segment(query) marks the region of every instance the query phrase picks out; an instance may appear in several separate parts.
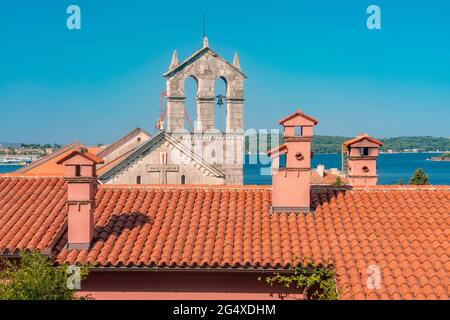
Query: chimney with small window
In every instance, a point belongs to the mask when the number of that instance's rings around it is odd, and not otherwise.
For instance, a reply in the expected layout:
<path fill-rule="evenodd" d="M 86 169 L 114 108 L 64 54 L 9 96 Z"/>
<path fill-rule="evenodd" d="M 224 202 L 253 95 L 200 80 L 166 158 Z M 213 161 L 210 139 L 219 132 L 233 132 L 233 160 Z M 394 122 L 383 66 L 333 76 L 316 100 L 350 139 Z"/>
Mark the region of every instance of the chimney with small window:
<path fill-rule="evenodd" d="M 319 122 L 298 109 L 296 112 L 280 120 L 278 123 L 284 127 L 284 143 L 268 152 L 268 154 L 272 159 L 272 212 L 310 212 L 310 182 L 311 160 L 312 155 L 311 148 L 311 144 L 313 137 L 313 128 Z"/>
<path fill-rule="evenodd" d="M 378 177 L 377 174 L 377 159 L 379 152 L 379 147 L 384 146 L 381 142 L 373 138 L 366 134 L 360 134 L 358 136 L 343 143 L 343 151 L 345 151 L 347 156 L 347 175 L 349 179 L 349 184 L 353 186 L 361 186 L 376 185 Z"/>
<path fill-rule="evenodd" d="M 74 150 L 57 162 L 57 164 L 62 164 L 65 168 L 65 179 L 67 183 L 67 197 L 68 227 L 68 238 L 67 249 L 82 249 L 89 248 L 91 241 L 93 237 L 94 223 L 95 197 L 98 183 L 96 172 L 96 165 L 103 163 L 103 160 L 91 153 L 85 148 L 81 147 Z"/>

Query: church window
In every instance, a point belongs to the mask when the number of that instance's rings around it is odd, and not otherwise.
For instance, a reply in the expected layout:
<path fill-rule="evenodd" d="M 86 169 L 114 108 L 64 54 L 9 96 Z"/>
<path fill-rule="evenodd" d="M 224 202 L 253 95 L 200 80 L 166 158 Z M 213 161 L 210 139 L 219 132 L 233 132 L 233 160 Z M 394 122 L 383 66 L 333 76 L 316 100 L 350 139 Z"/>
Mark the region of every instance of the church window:
<path fill-rule="evenodd" d="M 138 137 L 137 140 L 138 143 L 142 142 L 141 141 L 141 137 Z"/>
<path fill-rule="evenodd" d="M 300 126 L 295 126 L 295 136 L 302 136 L 302 127 Z"/>
<path fill-rule="evenodd" d="M 136 184 L 141 184 L 141 176 L 137 176 L 136 179 Z"/>
<path fill-rule="evenodd" d="M 186 177 L 187 176 L 183 175 L 181 177 L 181 183 L 182 185 L 186 184 Z"/>
<path fill-rule="evenodd" d="M 368 156 L 369 154 L 369 148 L 367 147 L 364 147 L 360 148 L 360 155 L 363 156 Z"/>

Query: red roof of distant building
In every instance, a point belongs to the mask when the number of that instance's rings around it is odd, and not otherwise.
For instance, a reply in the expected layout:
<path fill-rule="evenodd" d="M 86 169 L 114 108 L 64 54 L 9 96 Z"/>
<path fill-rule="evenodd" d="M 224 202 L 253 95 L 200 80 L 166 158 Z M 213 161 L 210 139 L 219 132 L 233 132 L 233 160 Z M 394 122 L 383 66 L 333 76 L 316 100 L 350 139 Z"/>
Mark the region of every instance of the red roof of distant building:
<path fill-rule="evenodd" d="M 84 147 L 80 142 L 76 141 L 63 147 L 44 157 L 39 159 L 36 161 L 11 173 L 5 175 L 12 176 L 64 176 L 64 166 L 57 162 L 65 158 L 74 151 L 82 147 L 87 149 L 90 154 L 94 155 L 103 150 L 101 147 Z"/>
<path fill-rule="evenodd" d="M 363 298 L 450 299 L 450 187 L 422 186 L 379 186 L 353 189 L 313 188 L 311 192 L 313 213 L 270 213 L 271 191 L 270 186 L 134 186 L 100 185 L 96 194 L 95 232 L 91 250 L 64 250 L 66 242 L 66 188 L 63 178 L 1 177 L 0 182 L 0 252 L 7 254 L 26 249 L 52 252 L 56 263 L 91 263 L 95 266 L 107 268 L 147 268 L 182 269 L 279 270 L 286 269 L 296 256 L 311 260 L 316 264 L 333 265 L 336 270 L 339 294 L 342 299 Z M 381 271 L 381 288 L 377 290 L 367 288 L 367 267 L 377 264 Z"/>
<path fill-rule="evenodd" d="M 348 179 L 338 174 L 333 173 L 331 170 L 324 170 L 323 175 L 321 175 L 316 171 L 318 170 L 313 170 L 311 171 L 310 180 L 310 184 L 314 186 L 325 185 L 331 185 L 336 182 L 336 179 L 340 178 L 340 180 L 344 185 L 348 183 Z"/>

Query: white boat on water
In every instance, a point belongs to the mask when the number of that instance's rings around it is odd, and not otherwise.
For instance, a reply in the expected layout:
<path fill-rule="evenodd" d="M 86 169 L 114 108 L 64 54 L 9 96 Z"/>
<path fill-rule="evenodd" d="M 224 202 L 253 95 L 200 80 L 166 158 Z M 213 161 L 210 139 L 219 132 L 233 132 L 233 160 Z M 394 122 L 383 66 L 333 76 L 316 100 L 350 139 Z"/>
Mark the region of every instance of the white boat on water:
<path fill-rule="evenodd" d="M 0 160 L 0 165 L 4 166 L 8 165 L 15 166 L 23 166 L 28 164 L 32 162 L 32 159 L 28 158 L 3 158 L 1 159 Z"/>

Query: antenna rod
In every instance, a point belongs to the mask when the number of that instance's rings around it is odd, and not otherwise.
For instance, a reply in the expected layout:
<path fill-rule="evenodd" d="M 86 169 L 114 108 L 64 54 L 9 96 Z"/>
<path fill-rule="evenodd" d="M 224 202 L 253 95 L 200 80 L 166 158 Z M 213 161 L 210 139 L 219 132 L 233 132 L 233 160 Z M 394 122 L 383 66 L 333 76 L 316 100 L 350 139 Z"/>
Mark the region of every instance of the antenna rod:
<path fill-rule="evenodd" d="M 206 29 L 205 16 L 205 12 L 203 12 L 202 16 L 203 32 L 203 40 L 206 36 Z"/>

